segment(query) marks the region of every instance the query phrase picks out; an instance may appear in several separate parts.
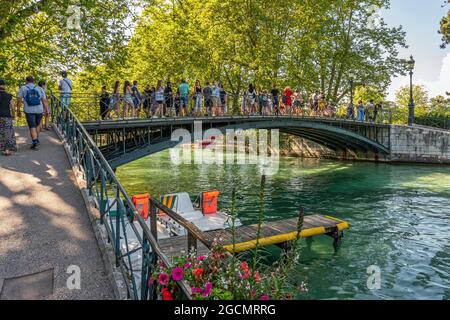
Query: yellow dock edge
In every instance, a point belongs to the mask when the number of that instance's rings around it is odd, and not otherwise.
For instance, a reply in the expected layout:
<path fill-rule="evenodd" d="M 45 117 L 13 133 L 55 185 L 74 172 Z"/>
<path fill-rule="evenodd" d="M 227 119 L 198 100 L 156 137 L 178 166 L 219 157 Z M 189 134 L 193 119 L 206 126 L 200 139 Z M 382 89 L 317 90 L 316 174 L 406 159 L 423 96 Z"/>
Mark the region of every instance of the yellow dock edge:
<path fill-rule="evenodd" d="M 350 227 L 349 223 L 343 220 L 341 220 L 337 218 L 330 216 L 325 216 L 325 218 L 331 219 L 340 222 L 337 226 L 338 230 L 341 231 L 346 230 L 344 229 L 349 229 Z"/>
<path fill-rule="evenodd" d="M 230 252 L 241 252 L 249 250 L 255 249 L 258 241 L 259 246 L 267 246 L 286 242 L 291 241 L 296 239 L 298 235 L 297 231 L 294 232 L 288 233 L 259 239 L 259 241 L 255 240 L 239 243 L 233 245 L 229 245 L 222 247 L 226 250 Z M 301 230 L 300 237 L 305 238 L 325 234 L 327 230 L 323 227 L 318 227 L 314 228 Z M 341 222 L 335 226 L 341 231 L 349 228 L 349 224 L 346 222 L 330 216 L 324 216 L 327 218 Z"/>

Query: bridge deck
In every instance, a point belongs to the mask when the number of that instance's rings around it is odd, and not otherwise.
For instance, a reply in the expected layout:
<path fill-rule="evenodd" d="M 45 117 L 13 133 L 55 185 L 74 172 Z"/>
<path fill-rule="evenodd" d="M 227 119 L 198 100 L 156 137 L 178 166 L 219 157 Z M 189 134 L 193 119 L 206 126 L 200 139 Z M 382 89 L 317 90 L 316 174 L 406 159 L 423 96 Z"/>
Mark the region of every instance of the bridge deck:
<path fill-rule="evenodd" d="M 10 157 L 0 156 L 0 300 L 5 299 L 114 299 L 114 293 L 106 274 L 105 268 L 81 193 L 74 179 L 73 173 L 62 144 L 53 133 L 43 133 L 40 138 L 41 144 L 40 151 L 29 150 L 29 136 L 26 128 L 17 128 L 17 132 L 19 152 Z M 69 290 L 66 284 L 68 277 L 67 268 L 73 264 L 81 268 L 81 290 Z"/>
<path fill-rule="evenodd" d="M 305 116 L 292 115 L 264 116 L 259 115 L 249 116 L 238 116 L 199 117 L 177 117 L 155 118 L 130 119 L 114 120 L 105 120 L 87 121 L 83 122 L 83 126 L 89 131 L 119 128 L 150 127 L 155 127 L 163 125 L 175 125 L 192 124 L 193 122 L 200 121 L 207 123 L 219 123 L 228 122 L 232 123 L 239 122 L 254 122 L 263 121 L 286 120 L 290 119 L 297 120 L 304 120 L 312 122 L 324 122 L 340 124 L 351 124 L 368 126 L 373 127 L 385 128 L 389 127 L 389 124 L 370 122 L 362 122 L 340 118 L 325 117 Z"/>
<path fill-rule="evenodd" d="M 267 222 L 262 225 L 259 242 L 259 246 L 278 245 L 294 240 L 297 236 L 297 224 L 298 218 L 293 218 L 276 221 Z M 304 221 L 301 233 L 302 237 L 306 238 L 314 236 L 332 233 L 337 230 L 342 231 L 349 228 L 349 223 L 328 216 L 316 215 L 304 216 Z M 234 252 L 241 252 L 254 249 L 256 245 L 257 225 L 237 227 L 235 231 Z M 160 247 L 167 256 L 172 257 L 186 253 L 187 236 L 159 240 Z M 231 230 L 220 230 L 216 231 L 205 232 L 212 239 L 218 239 L 219 244 L 229 251 L 233 251 L 233 235 Z M 199 254 L 205 254 L 209 252 L 209 249 L 199 242 L 197 250 Z"/>

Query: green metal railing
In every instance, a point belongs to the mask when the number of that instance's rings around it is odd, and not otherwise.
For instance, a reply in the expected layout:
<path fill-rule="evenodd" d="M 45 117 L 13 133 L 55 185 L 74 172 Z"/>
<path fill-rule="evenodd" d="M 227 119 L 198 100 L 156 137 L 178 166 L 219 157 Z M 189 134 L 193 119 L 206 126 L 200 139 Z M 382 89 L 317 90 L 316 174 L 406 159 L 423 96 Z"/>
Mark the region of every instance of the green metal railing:
<path fill-rule="evenodd" d="M 161 262 L 168 266 L 172 265 L 170 261 L 161 250 L 157 242 L 156 217 L 156 210 L 162 210 L 181 223 L 192 230 L 196 234 L 198 230 L 169 209 L 154 199 L 150 199 L 152 231 L 137 211 L 129 196 L 119 181 L 111 167 L 77 117 L 70 109 L 62 105 L 58 98 L 52 95 L 50 103 L 53 121 L 68 147 L 75 163 L 83 173 L 89 195 L 94 198 L 96 207 L 100 210 L 100 221 L 106 230 L 108 239 L 114 251 L 116 260 L 116 266 L 119 267 L 126 283 L 128 298 L 146 300 L 156 299 L 157 295 L 155 282 L 150 279 L 156 264 Z M 181 281 L 177 283 L 185 298 L 191 299 L 191 289 L 187 283 Z M 133 264 L 132 257 L 137 257 L 140 250 L 142 250 L 141 257 L 140 270 Z M 130 238 L 136 242 L 135 246 L 130 245 Z"/>
<path fill-rule="evenodd" d="M 450 117 L 437 117 L 427 116 L 423 116 L 421 117 L 416 117 L 415 119 L 415 123 L 421 125 L 433 127 L 448 130 L 450 130 Z"/>

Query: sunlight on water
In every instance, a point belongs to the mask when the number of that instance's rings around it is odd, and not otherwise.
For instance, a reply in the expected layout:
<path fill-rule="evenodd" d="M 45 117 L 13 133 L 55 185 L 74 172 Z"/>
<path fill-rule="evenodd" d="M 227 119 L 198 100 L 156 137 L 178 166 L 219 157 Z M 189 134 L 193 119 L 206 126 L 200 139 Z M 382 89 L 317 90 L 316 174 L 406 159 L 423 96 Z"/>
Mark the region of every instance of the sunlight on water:
<path fill-rule="evenodd" d="M 433 192 L 440 192 L 445 191 L 450 192 L 450 175 L 447 173 L 439 172 L 422 175 L 418 172 L 418 177 L 413 180 L 411 180 L 401 183 L 401 186 L 405 188 L 418 189 L 424 189 Z"/>
<path fill-rule="evenodd" d="M 332 247 L 332 239 L 325 236 L 302 242 L 303 249 L 298 269 L 293 276 L 307 283 L 309 292 L 300 294 L 299 299 L 450 299 L 450 167 L 436 166 L 415 166 L 341 162 L 293 158 L 281 158 L 278 173 L 267 177 L 264 192 L 264 212 L 267 220 L 295 217 L 300 206 L 304 207 L 307 214 L 326 214 L 348 221 L 352 228 L 346 232 L 341 249 L 336 254 Z M 260 176 L 256 165 L 241 166 L 233 164 L 199 166 L 193 164 L 173 165 L 170 160 L 169 152 L 163 152 L 128 164 L 118 170 L 118 176 L 130 194 L 149 192 L 153 196 L 175 192 L 185 191 L 195 195 L 203 191 L 217 189 L 221 191 L 220 206 L 230 208 L 232 189 L 236 188 L 238 196 L 239 217 L 246 224 L 255 222 L 258 212 L 260 185 Z M 372 264 L 381 268 L 381 289 L 372 291 L 367 288 L 367 268 Z"/>

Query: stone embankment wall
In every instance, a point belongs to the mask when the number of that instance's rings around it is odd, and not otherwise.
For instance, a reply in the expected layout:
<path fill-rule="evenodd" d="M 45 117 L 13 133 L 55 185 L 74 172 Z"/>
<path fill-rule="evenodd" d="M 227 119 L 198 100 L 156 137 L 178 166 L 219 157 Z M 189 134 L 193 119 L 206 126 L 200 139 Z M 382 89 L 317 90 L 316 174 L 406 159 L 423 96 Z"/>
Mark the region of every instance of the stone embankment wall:
<path fill-rule="evenodd" d="M 369 161 L 381 162 L 404 163 L 420 163 L 443 164 L 450 164 L 450 131 L 436 129 L 428 127 L 416 126 L 412 127 L 396 125 L 392 125 L 390 129 L 390 155 L 383 155 L 370 152 L 354 152 L 350 150 L 336 152 L 321 145 L 298 137 L 284 135 L 280 136 L 281 140 L 280 148 L 283 155 L 297 156 L 311 158 L 324 158 L 344 160 Z"/>
<path fill-rule="evenodd" d="M 412 127 L 404 126 L 391 126 L 391 151 L 390 158 L 391 162 L 403 162 L 408 163 L 412 162 L 419 163 L 427 163 L 450 164 L 450 131 L 435 129 L 428 127 L 416 126 Z"/>

